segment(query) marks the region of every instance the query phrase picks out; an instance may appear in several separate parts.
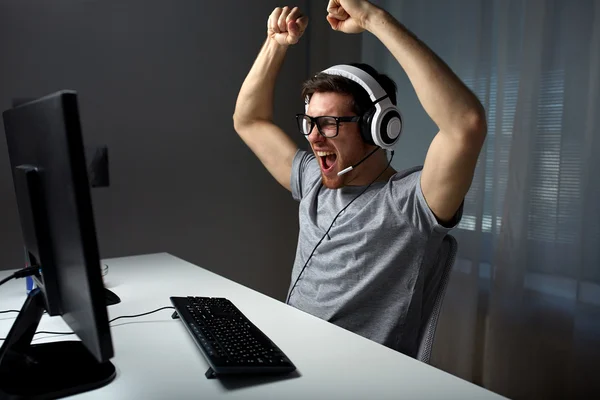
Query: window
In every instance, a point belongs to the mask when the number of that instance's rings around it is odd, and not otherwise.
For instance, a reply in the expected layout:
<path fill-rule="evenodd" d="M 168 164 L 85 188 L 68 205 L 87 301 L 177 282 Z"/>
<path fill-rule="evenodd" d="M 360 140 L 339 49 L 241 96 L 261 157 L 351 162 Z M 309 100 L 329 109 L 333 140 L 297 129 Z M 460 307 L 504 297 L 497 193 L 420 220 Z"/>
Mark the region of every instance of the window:
<path fill-rule="evenodd" d="M 536 117 L 530 165 L 531 170 L 528 238 L 549 242 L 574 240 L 573 229 L 560 229 L 567 224 L 576 224 L 577 207 L 580 196 L 581 150 L 575 141 L 565 140 L 562 124 L 564 96 L 564 72 L 561 68 L 547 71 L 542 75 L 536 112 L 527 113 Z M 490 76 L 477 78 L 469 77 L 462 80 L 483 102 L 489 89 L 489 102 L 487 107 L 488 133 L 485 146 L 478 161 L 476 173 L 470 190 L 466 197 L 463 217 L 459 229 L 474 230 L 498 234 L 502 224 L 502 216 L 509 172 L 510 152 L 519 92 L 519 73 L 517 69 L 508 67 L 502 82 L 503 87 L 499 88 L 499 74 L 493 69 Z M 480 228 L 478 217 L 481 213 Z"/>
<path fill-rule="evenodd" d="M 488 131 L 486 143 L 478 161 L 475 176 L 470 190 L 466 197 L 463 215 L 459 228 L 467 230 L 477 230 L 477 217 L 483 201 L 483 205 L 480 231 L 498 234 L 502 221 L 502 212 L 508 177 L 508 169 L 513 128 L 517 104 L 519 84 L 519 75 L 515 68 L 510 68 L 503 80 L 503 87 L 498 91 L 498 72 L 494 69 L 490 76 L 477 79 L 467 77 L 463 79 L 466 85 L 482 100 L 486 99 L 489 78 L 489 103 L 486 108 L 488 125 Z"/>

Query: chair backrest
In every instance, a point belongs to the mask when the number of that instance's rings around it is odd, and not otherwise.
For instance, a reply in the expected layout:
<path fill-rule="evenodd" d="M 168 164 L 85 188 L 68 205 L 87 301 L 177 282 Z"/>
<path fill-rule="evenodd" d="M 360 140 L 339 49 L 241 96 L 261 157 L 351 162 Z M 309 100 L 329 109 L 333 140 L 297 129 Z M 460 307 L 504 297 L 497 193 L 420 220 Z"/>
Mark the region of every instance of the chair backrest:
<path fill-rule="evenodd" d="M 425 363 L 429 364 L 438 320 L 446 290 L 450 278 L 451 272 L 455 259 L 458 246 L 456 239 L 448 233 L 444 238 L 439 252 L 437 261 L 434 267 L 434 272 L 441 273 L 437 285 L 432 290 L 433 303 L 430 309 L 429 315 L 425 316 L 423 325 L 421 327 L 416 358 Z"/>

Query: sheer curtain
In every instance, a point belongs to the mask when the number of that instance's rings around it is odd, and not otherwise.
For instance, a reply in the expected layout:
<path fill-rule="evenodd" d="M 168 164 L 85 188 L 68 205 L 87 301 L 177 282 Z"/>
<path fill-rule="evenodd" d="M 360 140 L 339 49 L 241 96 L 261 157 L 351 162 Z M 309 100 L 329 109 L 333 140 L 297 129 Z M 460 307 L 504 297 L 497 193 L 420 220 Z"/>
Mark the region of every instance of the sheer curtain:
<path fill-rule="evenodd" d="M 596 372 L 600 363 L 600 180 L 596 176 L 600 162 L 600 2 L 595 0 L 461 0 L 377 1 L 436 51 L 478 96 L 487 110 L 488 134 L 465 205 L 463 221 L 453 233 L 459 241 L 459 253 L 444 306 L 433 355 L 433 365 L 511 398 L 564 398 L 599 393 L 600 383 Z M 435 128 L 423 112 L 411 86 L 398 64 L 372 36 L 364 35 L 362 58 L 398 81 L 399 101 L 406 127 L 397 149 L 396 169 L 422 163 Z"/>

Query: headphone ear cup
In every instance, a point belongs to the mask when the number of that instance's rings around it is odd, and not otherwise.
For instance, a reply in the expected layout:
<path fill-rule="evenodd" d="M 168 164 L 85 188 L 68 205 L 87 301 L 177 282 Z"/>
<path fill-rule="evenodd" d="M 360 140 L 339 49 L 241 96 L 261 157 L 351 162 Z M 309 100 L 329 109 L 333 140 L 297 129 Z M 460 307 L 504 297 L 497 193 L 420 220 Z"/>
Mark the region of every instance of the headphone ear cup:
<path fill-rule="evenodd" d="M 364 113 L 360 122 L 360 130 L 361 136 L 366 143 L 371 144 L 375 144 L 373 140 L 373 135 L 371 127 L 373 116 L 376 110 L 375 107 L 372 107 Z"/>
<path fill-rule="evenodd" d="M 398 140 L 402 130 L 402 119 L 397 107 L 386 109 L 381 116 L 381 120 L 379 124 L 379 131 L 376 139 L 380 144 L 381 147 L 386 148 L 391 148 Z"/>

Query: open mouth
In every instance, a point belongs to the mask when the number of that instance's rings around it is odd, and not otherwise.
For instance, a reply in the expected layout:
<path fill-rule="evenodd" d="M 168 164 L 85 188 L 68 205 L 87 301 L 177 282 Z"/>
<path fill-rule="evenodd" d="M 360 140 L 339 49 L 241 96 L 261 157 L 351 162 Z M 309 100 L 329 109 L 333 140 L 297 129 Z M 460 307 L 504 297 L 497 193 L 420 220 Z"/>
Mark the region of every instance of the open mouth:
<path fill-rule="evenodd" d="M 336 165 L 337 157 L 336 153 L 328 151 L 317 151 L 315 152 L 319 159 L 320 165 L 324 173 L 331 172 Z"/>

